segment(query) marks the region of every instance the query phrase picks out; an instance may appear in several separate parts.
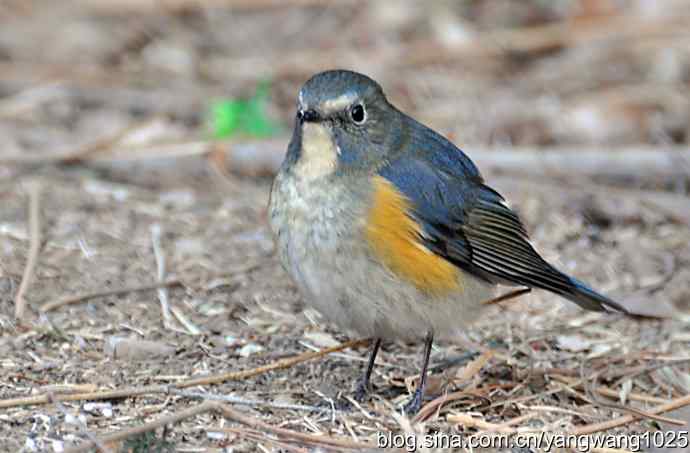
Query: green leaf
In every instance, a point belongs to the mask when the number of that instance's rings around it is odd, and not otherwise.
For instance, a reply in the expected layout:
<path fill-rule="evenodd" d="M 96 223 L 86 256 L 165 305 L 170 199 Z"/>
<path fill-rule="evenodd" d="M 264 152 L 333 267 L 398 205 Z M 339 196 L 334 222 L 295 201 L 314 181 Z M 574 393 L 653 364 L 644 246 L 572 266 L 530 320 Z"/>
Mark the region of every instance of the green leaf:
<path fill-rule="evenodd" d="M 255 94 L 247 100 L 234 99 L 217 101 L 211 104 L 209 115 L 209 129 L 213 137 L 217 139 L 222 139 L 240 135 L 263 138 L 273 136 L 280 132 L 280 126 L 266 115 L 265 108 L 270 92 L 270 82 L 262 81 L 257 86 Z"/>

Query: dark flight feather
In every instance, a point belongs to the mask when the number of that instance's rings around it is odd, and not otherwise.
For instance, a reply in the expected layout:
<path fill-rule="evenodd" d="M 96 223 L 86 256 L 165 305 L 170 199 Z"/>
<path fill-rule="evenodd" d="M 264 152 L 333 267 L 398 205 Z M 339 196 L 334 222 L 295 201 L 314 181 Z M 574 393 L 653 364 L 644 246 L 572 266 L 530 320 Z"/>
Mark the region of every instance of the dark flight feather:
<path fill-rule="evenodd" d="M 480 175 L 467 156 L 449 142 L 442 140 L 431 141 L 427 140 L 419 142 L 428 144 L 413 156 L 407 155 L 390 162 L 379 170 L 379 174 L 394 184 L 411 202 L 414 207 L 410 215 L 424 228 L 420 241 L 428 248 L 469 273 L 490 282 L 539 288 L 556 293 L 589 310 L 603 310 L 627 312 L 622 306 L 588 287 L 583 283 L 562 273 L 546 262 L 535 250 L 530 243 L 525 229 L 519 218 L 506 204 L 500 194 L 484 184 Z"/>

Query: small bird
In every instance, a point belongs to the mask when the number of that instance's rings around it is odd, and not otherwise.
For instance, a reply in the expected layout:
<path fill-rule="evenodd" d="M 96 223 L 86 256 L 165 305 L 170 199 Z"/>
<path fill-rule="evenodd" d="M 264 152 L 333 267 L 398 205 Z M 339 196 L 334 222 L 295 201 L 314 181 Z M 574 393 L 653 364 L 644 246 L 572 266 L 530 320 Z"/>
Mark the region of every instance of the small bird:
<path fill-rule="evenodd" d="M 549 290 L 589 310 L 627 312 L 622 306 L 555 268 L 534 251 L 522 222 L 499 193 L 487 185 L 471 159 L 446 138 L 401 112 L 387 100 L 380 85 L 366 75 L 346 70 L 331 70 L 314 75 L 299 91 L 294 131 L 283 163 L 273 183 L 269 204 L 269 217 L 281 262 L 308 303 L 336 325 L 373 339 L 370 359 L 354 396 L 360 400 L 366 395 L 377 352 L 383 340 L 424 341 L 424 353 L 419 384 L 404 410 L 414 414 L 421 408 L 430 353 L 434 338 L 451 337 L 481 316 L 497 284 Z"/>

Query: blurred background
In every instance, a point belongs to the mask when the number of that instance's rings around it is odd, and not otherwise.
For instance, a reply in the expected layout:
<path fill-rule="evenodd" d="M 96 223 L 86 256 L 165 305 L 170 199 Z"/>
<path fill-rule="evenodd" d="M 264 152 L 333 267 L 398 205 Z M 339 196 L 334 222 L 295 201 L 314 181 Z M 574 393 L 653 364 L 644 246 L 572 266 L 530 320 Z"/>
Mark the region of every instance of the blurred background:
<path fill-rule="evenodd" d="M 395 105 L 456 142 L 521 214 L 540 251 L 552 262 L 641 313 L 670 319 L 649 323 L 594 317 L 541 292 L 496 309 L 502 312 L 470 333 L 471 343 L 521 347 L 555 329 L 587 326 L 532 349 L 536 362 L 556 367 L 575 366 L 582 353 L 599 356 L 622 347 L 626 351 L 687 352 L 690 341 L 690 199 L 690 0 L 470 0 L 458 1 L 190 0 L 0 0 L 0 357 L 13 385 L 0 388 L 3 398 L 36 392 L 36 382 L 88 382 L 100 385 L 151 383 L 151 375 L 187 375 L 253 366 L 281 353 L 301 352 L 304 340 L 321 348 L 344 336 L 337 329 L 313 323 L 316 315 L 302 313 L 300 298 L 278 264 L 264 216 L 270 182 L 287 146 L 298 88 L 315 72 L 336 67 L 356 70 L 375 78 Z M 276 378 L 226 384 L 220 391 L 264 398 L 278 387 L 295 402 L 313 403 L 325 372 L 318 364 Z M 164 362 L 116 362 L 108 354 L 109 337 L 122 335 L 172 344 L 184 353 Z M 31 408 L 14 411 L 17 421 L 6 451 L 51 437 L 69 440 L 76 427 L 35 424 L 36 412 Z M 647 392 L 690 393 L 690 373 L 666 376 L 645 383 Z M 416 347 L 397 345 L 384 358 L 390 363 L 414 363 Z M 341 357 L 322 366 L 339 370 L 345 384 L 359 368 Z M 400 368 L 390 368 L 378 377 L 404 393 Z M 218 444 L 192 429 L 180 443 L 194 445 Z M 168 279 L 178 282 L 164 291 L 128 291 Z M 105 417 L 94 430 L 111 431 L 127 423 Z M 123 414 L 143 414 L 134 399 L 117 407 Z M 92 295 L 79 303 L 62 303 L 62 297 Z M 452 347 L 435 353 L 437 358 L 453 352 Z M 345 430 L 335 421 L 328 430 Z"/>
<path fill-rule="evenodd" d="M 127 122 L 133 116 L 163 115 L 185 127 L 199 126 L 205 109 L 214 98 L 250 98 L 261 81 L 270 83 L 269 114 L 288 128 L 298 87 L 313 73 L 328 68 L 352 68 L 378 79 L 396 104 L 464 145 L 577 145 L 688 144 L 688 89 L 690 66 L 687 0 L 616 0 L 495 0 L 422 2 L 279 0 L 83 0 L 52 2 L 6 0 L 2 2 L 0 40 L 2 118 L 47 123 L 56 127 L 42 139 L 52 145 L 60 136 L 62 121 L 92 137 L 100 132 L 101 123 Z M 26 131 L 14 139 L 21 151 L 31 152 L 44 143 Z"/>

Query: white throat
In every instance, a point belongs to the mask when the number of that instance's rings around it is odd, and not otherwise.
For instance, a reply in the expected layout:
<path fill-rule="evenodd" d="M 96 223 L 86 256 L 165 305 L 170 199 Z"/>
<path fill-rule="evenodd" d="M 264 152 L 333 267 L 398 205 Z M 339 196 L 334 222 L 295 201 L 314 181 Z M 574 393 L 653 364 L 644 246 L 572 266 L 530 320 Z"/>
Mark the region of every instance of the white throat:
<path fill-rule="evenodd" d="M 301 154 L 298 161 L 295 166 L 295 172 L 300 176 L 306 179 L 312 179 L 332 173 L 335 169 L 339 152 L 329 128 L 321 124 L 308 122 L 302 124 L 302 145 Z"/>

